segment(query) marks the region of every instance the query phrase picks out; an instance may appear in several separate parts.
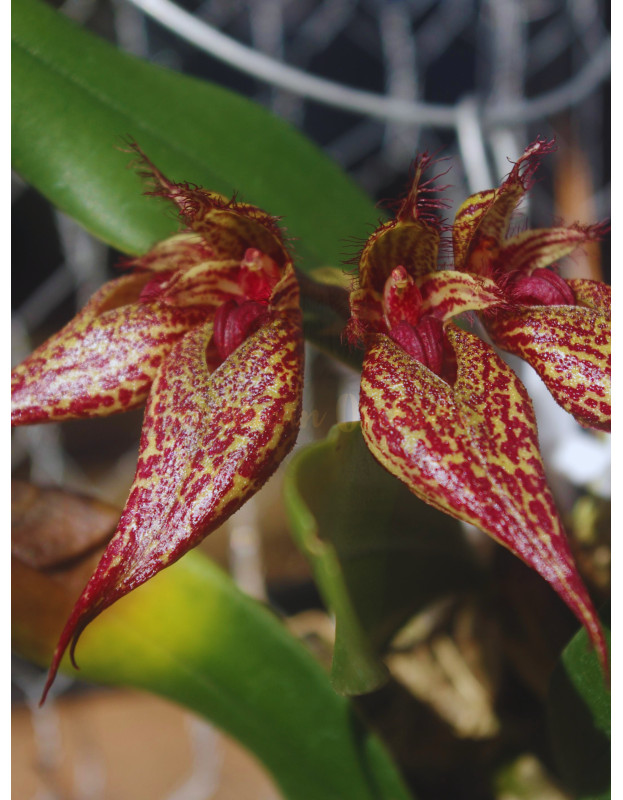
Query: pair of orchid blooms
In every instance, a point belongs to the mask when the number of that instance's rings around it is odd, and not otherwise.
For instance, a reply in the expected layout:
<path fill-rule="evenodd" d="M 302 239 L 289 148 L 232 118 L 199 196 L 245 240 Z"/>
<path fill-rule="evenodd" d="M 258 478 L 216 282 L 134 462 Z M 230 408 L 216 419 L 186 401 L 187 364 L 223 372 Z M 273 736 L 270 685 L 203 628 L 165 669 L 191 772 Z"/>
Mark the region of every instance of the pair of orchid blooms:
<path fill-rule="evenodd" d="M 544 474 L 531 402 L 522 383 L 488 343 L 452 320 L 465 312 L 476 312 L 495 345 L 524 358 L 537 370 L 555 399 L 584 426 L 603 431 L 610 427 L 610 291 L 605 284 L 587 280 L 563 280 L 551 265 L 577 247 L 602 235 L 602 226 L 539 229 L 508 235 L 512 214 L 531 185 L 540 157 L 553 147 L 539 139 L 524 152 L 500 187 L 470 196 L 459 209 L 452 227 L 454 269 L 437 269 L 442 226 L 434 211 L 442 205 L 431 197 L 434 181 L 421 178 L 429 158 L 416 160 L 413 183 L 395 218 L 376 229 L 361 251 L 357 286 L 351 291 L 346 339 L 365 348 L 360 398 L 363 437 L 376 459 L 427 503 L 486 532 L 542 575 L 583 623 L 607 675 L 607 649 L 596 612 L 578 574 Z M 104 609 L 183 555 L 221 524 L 264 484 L 295 442 L 300 420 L 303 378 L 303 335 L 298 286 L 292 260 L 274 218 L 259 209 L 186 184 L 172 183 L 141 154 L 159 194 L 175 203 L 186 228 L 128 264 L 133 270 L 102 287 L 76 317 L 14 370 L 12 378 L 13 421 L 15 425 L 112 414 L 146 404 L 136 475 L 116 531 L 61 634 L 50 671 L 46 693 L 68 645 L 72 660 L 79 633 Z"/>

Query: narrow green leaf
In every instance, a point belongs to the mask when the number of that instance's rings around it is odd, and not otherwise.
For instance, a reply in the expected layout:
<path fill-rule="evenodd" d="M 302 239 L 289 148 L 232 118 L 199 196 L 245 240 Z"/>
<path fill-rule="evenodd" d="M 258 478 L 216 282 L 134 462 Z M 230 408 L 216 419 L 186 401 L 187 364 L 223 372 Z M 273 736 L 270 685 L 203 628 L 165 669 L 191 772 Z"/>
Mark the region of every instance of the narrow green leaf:
<path fill-rule="evenodd" d="M 205 716 L 240 741 L 265 764 L 289 800 L 409 800 L 410 796 L 383 745 L 363 724 L 348 701 L 335 694 L 324 671 L 272 613 L 240 592 L 228 576 L 199 553 L 194 551 L 104 612 L 84 633 L 76 652 L 81 677 L 97 682 L 141 688 L 176 701 Z M 55 641 L 50 634 L 50 619 L 75 598 L 66 585 L 41 572 L 17 565 L 14 580 L 13 642 L 18 653 L 47 664 Z M 62 669 L 74 672 L 66 659 Z"/>
<path fill-rule="evenodd" d="M 605 686 L 603 673 L 594 650 L 588 642 L 586 632 L 583 628 L 574 637 L 565 649 L 552 677 L 548 701 L 549 728 L 556 760 L 563 778 L 577 800 L 610 800 L 610 755 L 611 701 L 609 687 Z M 610 645 L 609 612 L 601 617 L 607 639 Z"/>
<path fill-rule="evenodd" d="M 15 168 L 56 205 L 102 239 L 127 253 L 140 254 L 177 227 L 161 201 L 143 197 L 141 179 L 126 167 L 132 157 L 118 149 L 126 137 L 133 137 L 167 176 L 176 181 L 188 181 L 229 196 L 238 191 L 240 198 L 283 217 L 303 269 L 340 264 L 344 257 L 344 240 L 366 236 L 378 215 L 370 201 L 341 170 L 292 127 L 254 103 L 214 85 L 186 77 L 131 57 L 83 30 L 38 0 L 16 0 L 12 6 L 13 36 L 12 149 Z"/>
<path fill-rule="evenodd" d="M 326 440 L 306 447 L 290 462 L 284 484 L 285 501 L 293 533 L 300 547 L 310 560 L 323 598 L 336 617 L 336 639 L 331 679 L 336 690 L 346 694 L 357 694 L 373 690 L 383 683 L 387 673 L 377 655 L 410 615 L 444 594 L 474 585 L 479 575 L 457 522 L 419 500 L 401 483 L 383 469 L 370 454 L 362 437 L 359 423 L 347 423 L 333 427 Z"/>

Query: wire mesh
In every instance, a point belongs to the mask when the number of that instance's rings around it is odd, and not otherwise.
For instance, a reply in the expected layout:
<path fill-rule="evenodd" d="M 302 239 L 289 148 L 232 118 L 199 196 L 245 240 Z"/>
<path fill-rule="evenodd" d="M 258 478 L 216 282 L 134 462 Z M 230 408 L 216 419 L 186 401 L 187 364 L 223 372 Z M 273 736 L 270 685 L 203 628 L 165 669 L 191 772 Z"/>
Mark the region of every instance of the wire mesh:
<path fill-rule="evenodd" d="M 452 158 L 449 216 L 467 194 L 496 184 L 509 171 L 510 163 L 537 134 L 558 139 L 561 157 L 545 162 L 527 213 L 536 227 L 570 213 L 590 224 L 609 215 L 608 96 L 609 57 L 608 4 L 603 0 L 198 0 L 186 0 L 175 6 L 165 0 L 65 0 L 59 10 L 138 57 L 222 84 L 253 98 L 301 129 L 378 201 L 402 192 L 414 154 L 431 151 Z M 111 265 L 117 256 L 13 176 L 12 189 L 15 252 L 14 305 L 12 320 L 13 360 L 17 362 L 76 311 L 102 282 L 112 276 Z M 122 505 L 134 471 L 141 414 L 129 414 L 102 422 L 97 420 L 19 429 L 14 433 L 13 466 L 15 474 L 44 484 L 57 483 Z M 563 483 L 595 483 L 607 494 L 607 446 L 579 430 L 571 420 L 549 406 L 547 430 L 566 431 L 564 452 L 554 449 L 548 454 Z M 253 507 L 232 524 L 232 565 L 246 587 L 259 597 L 264 595 L 258 513 Z M 357 379 L 342 368 L 324 365 L 334 381 L 332 420 L 356 417 Z M 38 737 L 40 758 L 47 763 L 54 757 L 55 738 L 52 703 L 45 718 L 32 707 Z M 198 758 L 185 787 L 170 797 L 210 797 L 204 759 Z M 560 176 L 565 170 L 583 176 L 583 194 L 571 209 L 560 189 Z M 30 668 L 20 663 L 13 678 L 28 699 L 34 684 Z M 595 468 L 568 475 L 570 446 Z M 73 798 L 99 796 L 77 778 Z M 260 55 L 271 82 L 258 79 L 255 58 Z M 27 225 L 36 216 L 40 235 L 28 243 Z M 317 397 L 306 389 L 305 413 L 311 416 Z M 309 347 L 307 374 L 322 356 Z M 307 425 L 300 440 L 309 442 L 319 431 Z M 180 22 L 184 14 L 190 15 L 194 40 Z M 219 777 L 216 758 L 212 777 Z"/>

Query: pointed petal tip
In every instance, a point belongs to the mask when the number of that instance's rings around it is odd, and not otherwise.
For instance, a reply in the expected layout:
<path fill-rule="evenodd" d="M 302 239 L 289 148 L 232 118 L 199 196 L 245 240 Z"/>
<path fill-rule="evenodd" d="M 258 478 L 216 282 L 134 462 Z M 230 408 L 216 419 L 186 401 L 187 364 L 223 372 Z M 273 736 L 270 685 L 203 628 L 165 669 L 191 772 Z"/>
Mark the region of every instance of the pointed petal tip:
<path fill-rule="evenodd" d="M 524 151 L 523 153 L 515 163 L 509 175 L 504 184 L 512 184 L 520 182 L 523 187 L 524 191 L 528 191 L 532 186 L 534 182 L 534 175 L 540 164 L 542 157 L 556 151 L 557 147 L 555 138 L 550 140 L 538 136 Z"/>
<path fill-rule="evenodd" d="M 271 257 L 282 267 L 289 259 L 284 233 L 279 226 L 279 218 L 251 204 L 239 201 L 235 193 L 230 199 L 216 192 L 209 191 L 189 182 L 175 182 L 167 178 L 148 157 L 135 141 L 129 139 L 127 152 L 133 153 L 138 157 L 129 165 L 138 169 L 138 174 L 146 183 L 146 195 L 168 199 L 176 205 L 181 218 L 188 228 L 184 233 L 200 232 L 204 239 L 204 246 L 213 247 L 216 252 L 223 247 L 223 239 L 230 254 L 241 260 L 249 248 L 257 248 Z"/>
<path fill-rule="evenodd" d="M 82 633 L 90 621 L 98 615 L 99 611 L 94 614 L 88 613 L 80 609 L 80 599 L 77 605 L 62 632 L 52 658 L 44 688 L 39 703 L 39 707 L 43 706 L 56 677 L 63 658 L 68 647 L 71 664 L 76 670 L 80 669 L 75 658 L 75 648 Z"/>
<path fill-rule="evenodd" d="M 101 612 L 187 552 L 221 524 L 264 484 L 296 441 L 301 412 L 303 352 L 300 312 L 288 311 L 251 335 L 212 374 L 206 369 L 205 352 L 212 329 L 211 324 L 191 331 L 175 346 L 171 357 L 163 362 L 152 388 L 146 413 L 135 480 L 117 529 L 62 633 L 53 658 L 43 697 L 48 693 L 67 647 L 74 666 L 74 648 L 83 630 Z M 156 492 L 152 481 L 155 472 L 160 480 Z M 288 290 L 284 279 L 282 291 Z"/>
<path fill-rule="evenodd" d="M 433 193 L 439 195 L 449 188 L 449 185 L 436 185 L 437 181 L 448 173 L 451 167 L 424 180 L 422 175 L 432 166 L 448 159 L 444 158 L 436 158 L 427 152 L 417 156 L 412 165 L 413 174 L 406 197 L 400 203 L 396 215 L 397 221 L 409 221 L 420 220 L 434 226 L 440 233 L 447 229 L 443 222 L 436 213 L 450 207 L 450 202 L 442 197 L 432 197 Z"/>
<path fill-rule="evenodd" d="M 368 351 L 364 363 L 360 407 L 364 439 L 375 458 L 424 501 L 457 518 L 475 524 L 537 571 L 552 587 L 584 625 L 607 678 L 609 672 L 605 638 L 594 609 L 574 563 L 562 525 L 547 485 L 539 451 L 534 417 L 530 400 L 513 372 L 498 358 L 490 347 L 476 337 L 450 324 L 447 329 L 449 341 L 457 354 L 459 369 L 456 382 L 452 387 L 406 356 L 382 334 Z"/>
<path fill-rule="evenodd" d="M 594 634 L 588 629 L 589 640 L 594 648 L 601 667 L 605 685 L 610 691 L 611 685 L 611 671 L 609 654 L 607 644 L 602 626 L 597 620 L 598 632 Z"/>

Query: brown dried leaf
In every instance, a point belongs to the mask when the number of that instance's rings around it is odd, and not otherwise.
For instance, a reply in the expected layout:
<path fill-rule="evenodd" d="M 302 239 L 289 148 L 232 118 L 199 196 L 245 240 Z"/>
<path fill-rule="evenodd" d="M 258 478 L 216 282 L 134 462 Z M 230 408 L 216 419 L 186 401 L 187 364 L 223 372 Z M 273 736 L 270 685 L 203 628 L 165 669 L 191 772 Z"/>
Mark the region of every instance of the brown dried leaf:
<path fill-rule="evenodd" d="M 11 554 L 24 564 L 34 569 L 48 569 L 57 567 L 90 552 L 95 548 L 102 545 L 112 536 L 119 518 L 119 511 L 112 506 L 87 497 L 52 488 L 43 489 L 22 481 L 12 481 Z"/>

